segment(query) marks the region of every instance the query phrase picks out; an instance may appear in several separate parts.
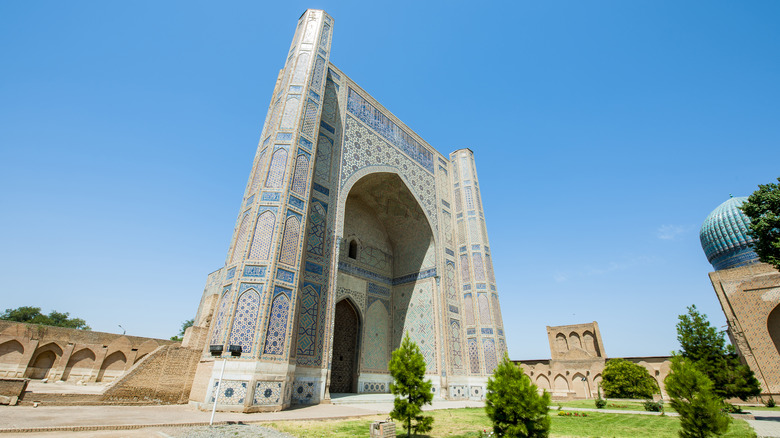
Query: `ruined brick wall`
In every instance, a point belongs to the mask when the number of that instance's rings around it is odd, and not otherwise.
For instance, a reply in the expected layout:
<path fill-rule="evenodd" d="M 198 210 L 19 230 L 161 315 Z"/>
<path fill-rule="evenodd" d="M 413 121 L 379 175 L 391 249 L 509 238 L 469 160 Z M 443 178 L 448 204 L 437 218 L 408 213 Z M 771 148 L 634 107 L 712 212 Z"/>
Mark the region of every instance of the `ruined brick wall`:
<path fill-rule="evenodd" d="M 122 402 L 156 403 L 163 404 L 178 404 L 187 403 L 201 351 L 173 345 L 165 345 L 160 347 L 141 360 L 120 379 L 110 385 L 103 394 L 102 400 L 109 403 Z"/>

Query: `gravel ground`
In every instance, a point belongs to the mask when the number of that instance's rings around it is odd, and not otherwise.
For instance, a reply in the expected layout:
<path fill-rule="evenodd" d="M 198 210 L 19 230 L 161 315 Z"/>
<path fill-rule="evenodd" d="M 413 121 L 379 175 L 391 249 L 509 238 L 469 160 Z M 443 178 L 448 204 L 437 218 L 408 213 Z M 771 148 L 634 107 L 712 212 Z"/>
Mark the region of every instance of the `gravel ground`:
<path fill-rule="evenodd" d="M 167 435 L 171 437 L 182 438 L 221 438 L 225 437 L 237 438 L 252 437 L 275 438 L 293 438 L 293 436 L 270 428 L 252 424 L 235 424 L 210 427 L 206 426 L 193 427 L 171 428 L 165 429 L 162 436 Z"/>

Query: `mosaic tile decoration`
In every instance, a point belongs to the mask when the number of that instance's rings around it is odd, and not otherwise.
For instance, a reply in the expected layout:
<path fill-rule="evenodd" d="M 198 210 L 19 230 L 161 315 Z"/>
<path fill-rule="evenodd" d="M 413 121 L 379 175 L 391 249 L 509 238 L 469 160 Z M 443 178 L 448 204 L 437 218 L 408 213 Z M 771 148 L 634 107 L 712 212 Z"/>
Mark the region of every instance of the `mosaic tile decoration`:
<path fill-rule="evenodd" d="M 268 210 L 261 213 L 256 223 L 254 234 L 249 254 L 248 259 L 253 260 L 269 260 L 276 219 L 275 215 L 272 211 Z"/>
<path fill-rule="evenodd" d="M 308 68 L 310 52 L 305 51 L 301 51 L 298 56 L 292 78 L 290 82 L 297 84 L 301 84 L 304 82 Z M 282 123 L 280 127 L 282 129 L 292 129 L 292 123 L 286 123 L 283 115 Z M 297 105 L 296 108 L 292 112 L 297 113 Z M 287 106 L 285 106 L 285 115 L 287 112 Z M 290 100 L 290 96 L 288 96 L 288 105 Z"/>
<path fill-rule="evenodd" d="M 292 391 L 292 403 L 300 405 L 313 404 L 319 403 L 320 385 L 319 380 L 312 380 L 294 379 Z"/>
<path fill-rule="evenodd" d="M 474 281 L 485 281 L 485 276 L 483 259 L 481 253 L 472 253 L 473 266 L 474 274 Z"/>
<path fill-rule="evenodd" d="M 433 154 L 382 113 L 351 88 L 349 87 L 347 99 L 347 110 L 353 114 L 377 132 L 389 142 L 398 148 L 409 156 L 430 172 L 433 173 Z"/>
<path fill-rule="evenodd" d="M 253 353 L 254 348 L 255 329 L 257 324 L 260 301 L 260 295 L 255 291 L 250 289 L 240 295 L 234 315 L 234 319 L 228 343 L 230 345 L 241 345 L 243 354 L 248 356 Z"/>
<path fill-rule="evenodd" d="M 480 374 L 479 348 L 477 342 L 476 338 L 469 338 L 468 340 L 470 371 L 473 374 Z"/>
<path fill-rule="evenodd" d="M 279 261 L 294 267 L 297 262 L 299 236 L 300 234 L 300 221 L 298 217 L 294 215 L 290 215 L 286 219 L 281 249 L 279 255 Z"/>
<path fill-rule="evenodd" d="M 257 381 L 255 389 L 253 403 L 255 405 L 279 405 L 282 397 L 282 382 L 274 381 Z"/>
<path fill-rule="evenodd" d="M 487 294 L 488 293 L 478 293 L 478 302 L 480 317 L 480 324 L 484 326 L 488 326 L 492 325 L 491 316 Z"/>
<path fill-rule="evenodd" d="M 283 293 L 278 293 L 273 300 L 271 307 L 271 312 L 268 325 L 264 350 L 264 354 L 280 355 L 284 353 L 285 340 L 289 310 L 289 297 Z"/>
<path fill-rule="evenodd" d="M 449 388 L 449 394 L 450 398 L 455 399 L 464 399 L 468 398 L 468 386 L 462 385 L 450 385 Z"/>
<path fill-rule="evenodd" d="M 329 196 L 329 190 L 328 188 L 316 183 L 313 183 L 312 186 L 313 190 L 322 194 L 326 196 Z"/>
<path fill-rule="evenodd" d="M 317 181 L 328 183 L 330 180 L 331 157 L 333 148 L 333 140 L 324 135 L 319 135 L 317 142 L 317 149 L 316 154 L 314 176 Z"/>
<path fill-rule="evenodd" d="M 394 288 L 393 307 L 393 345 L 399 345 L 404 334 L 408 332 L 411 339 L 417 343 L 426 362 L 426 373 L 437 373 L 436 348 L 436 341 L 434 327 L 433 294 L 431 283 L 426 283 Z"/>
<path fill-rule="evenodd" d="M 218 383 L 220 387 L 219 390 L 220 392 L 218 402 L 219 405 L 243 405 L 246 396 L 247 384 L 249 382 L 244 381 L 228 380 L 222 380 L 221 383 L 214 381 L 211 391 L 210 400 L 211 404 L 215 402 L 215 395 Z"/>
<path fill-rule="evenodd" d="M 327 221 L 327 204 L 321 201 L 312 198 L 309 219 L 309 230 L 307 242 L 307 252 L 317 255 L 322 256 L 323 254 Z"/>
<path fill-rule="evenodd" d="M 229 279 L 227 280 L 234 278 L 236 269 L 236 267 L 231 267 L 233 268 L 228 269 L 226 275 L 226 279 Z"/>
<path fill-rule="evenodd" d="M 360 393 L 389 393 L 389 387 L 386 382 L 363 382 L 363 383 L 360 389 Z"/>
<path fill-rule="evenodd" d="M 474 304 L 471 292 L 464 295 L 464 309 L 465 323 L 467 326 L 471 326 L 475 325 Z"/>
<path fill-rule="evenodd" d="M 469 210 L 473 210 L 474 208 L 473 195 L 472 189 L 470 186 L 466 186 L 464 189 L 466 205 L 466 209 Z"/>
<path fill-rule="evenodd" d="M 298 140 L 298 144 L 304 149 L 310 152 L 313 145 L 313 143 L 301 135 Z"/>
<path fill-rule="evenodd" d="M 301 130 L 302 134 L 314 139 L 314 134 L 317 127 L 317 113 L 320 105 L 311 98 L 307 101 L 304 113 L 303 122 L 303 126 Z"/>
<path fill-rule="evenodd" d="M 210 345 L 219 345 L 223 344 L 223 338 L 224 334 L 223 332 L 229 318 L 229 313 L 232 307 L 233 297 L 230 286 L 223 287 L 223 290 L 219 305 L 219 309 L 216 315 Z"/>
<path fill-rule="evenodd" d="M 281 198 L 281 194 L 278 192 L 263 192 L 261 196 L 261 201 L 278 202 Z"/>
<path fill-rule="evenodd" d="M 484 390 L 482 386 L 469 386 L 469 394 L 470 398 L 482 399 L 484 396 Z"/>
<path fill-rule="evenodd" d="M 449 342 L 452 370 L 452 374 L 457 375 L 461 375 L 465 370 L 465 366 L 463 360 L 461 342 L 460 333 L 461 335 L 461 329 L 459 321 L 456 319 L 450 319 L 449 328 Z"/>
<path fill-rule="evenodd" d="M 365 310 L 366 306 L 366 295 L 364 291 L 354 290 L 342 287 L 339 287 L 337 290 L 335 302 L 340 302 L 343 298 L 350 297 L 355 305 L 358 311 L 358 314 L 362 316 Z"/>
<path fill-rule="evenodd" d="M 239 259 L 243 254 L 247 240 L 247 235 L 249 226 L 251 222 L 251 218 L 249 214 L 250 210 L 244 211 L 244 213 L 240 223 L 235 243 L 233 252 L 231 258 L 231 263 Z"/>
<path fill-rule="evenodd" d="M 370 370 L 385 371 L 387 370 L 390 352 L 389 337 L 389 316 L 386 308 L 380 300 L 376 300 L 367 310 L 364 322 L 364 340 L 363 369 Z"/>
<path fill-rule="evenodd" d="M 446 211 L 442 211 L 442 217 L 445 235 L 445 244 L 450 246 L 454 245 L 453 238 L 452 225 L 452 221 L 451 214 Z M 455 254 L 450 254 L 453 255 Z"/>
<path fill-rule="evenodd" d="M 390 289 L 386 287 L 381 286 L 374 283 L 368 283 L 367 289 L 369 294 L 373 294 L 382 296 L 386 297 L 390 297 Z"/>
<path fill-rule="evenodd" d="M 314 71 L 312 75 L 310 84 L 311 88 L 316 90 L 320 90 L 321 88 L 324 76 L 325 59 L 321 56 L 317 56 L 317 58 L 315 62 Z"/>
<path fill-rule="evenodd" d="M 487 269 L 488 280 L 492 283 L 495 283 L 495 278 L 491 258 L 489 254 L 485 254 L 485 265 Z"/>
<path fill-rule="evenodd" d="M 459 212 L 463 211 L 462 204 L 462 202 L 459 188 L 455 188 L 453 192 L 453 198 L 455 202 L 455 212 Z"/>
<path fill-rule="evenodd" d="M 416 195 L 420 206 L 428 217 L 430 225 L 434 234 L 438 231 L 438 212 L 435 189 L 435 179 L 433 175 L 427 172 L 406 156 L 390 145 L 378 135 L 349 115 L 346 119 L 343 143 L 343 159 L 341 167 L 341 186 L 343 187 L 353 174 L 364 169 L 372 167 L 395 169 L 411 192 Z"/>
<path fill-rule="evenodd" d="M 482 240 L 480 235 L 476 218 L 468 218 L 469 234 L 469 239 L 473 242 L 478 242 Z"/>
<path fill-rule="evenodd" d="M 497 294 L 493 293 L 492 296 L 494 323 L 496 327 L 503 327 L 503 323 L 502 321 L 498 298 Z"/>
<path fill-rule="evenodd" d="M 323 273 L 323 266 L 312 262 L 306 261 L 305 264 L 305 272 L 308 272 L 313 273 L 318 275 L 322 275 Z"/>
<path fill-rule="evenodd" d="M 470 282 L 469 259 L 467 254 L 461 254 L 460 257 L 461 279 L 462 283 L 466 283 Z"/>
<path fill-rule="evenodd" d="M 299 355 L 312 356 L 315 354 L 315 350 L 317 335 L 317 321 L 319 313 L 321 286 L 311 283 L 305 283 L 300 296 L 300 308 L 298 334 L 298 343 L 297 352 Z"/>
<path fill-rule="evenodd" d="M 485 370 L 487 374 L 492 374 L 497 365 L 496 352 L 495 343 L 492 338 L 483 338 L 483 343 L 485 362 Z"/>
<path fill-rule="evenodd" d="M 264 162 L 263 161 L 266 154 L 267 149 L 263 149 L 257 161 L 252 177 L 250 185 L 250 192 L 255 192 L 259 185 L 261 178 L 260 176 L 263 170 L 263 166 Z"/>
<path fill-rule="evenodd" d="M 264 277 L 266 273 L 266 266 L 245 265 L 244 270 L 242 276 L 245 277 Z"/>
<path fill-rule="evenodd" d="M 284 176 L 286 171 L 288 154 L 286 148 L 279 148 L 273 153 L 265 184 L 265 188 L 281 188 L 284 180 Z"/>
<path fill-rule="evenodd" d="M 288 283 L 294 283 L 295 279 L 295 273 L 281 268 L 277 268 L 276 277 L 277 280 L 282 281 Z"/>
<path fill-rule="evenodd" d="M 306 196 L 309 166 L 309 158 L 304 154 L 299 154 L 296 159 L 295 169 L 292 183 L 290 187 L 291 191 L 302 196 Z"/>
<path fill-rule="evenodd" d="M 458 307 L 458 301 L 456 281 L 455 266 L 454 262 L 448 260 L 446 263 L 445 280 L 445 287 L 447 302 L 450 306 Z"/>

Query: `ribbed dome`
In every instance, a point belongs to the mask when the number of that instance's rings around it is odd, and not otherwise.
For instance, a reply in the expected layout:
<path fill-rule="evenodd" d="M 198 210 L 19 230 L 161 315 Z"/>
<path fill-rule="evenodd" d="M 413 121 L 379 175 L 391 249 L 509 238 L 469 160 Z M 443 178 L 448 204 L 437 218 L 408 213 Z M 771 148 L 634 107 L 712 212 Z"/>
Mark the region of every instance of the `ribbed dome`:
<path fill-rule="evenodd" d="M 754 241 L 747 233 L 750 221 L 739 208 L 747 199 L 747 197 L 738 197 L 729 199 L 720 205 L 707 216 L 700 231 L 700 241 L 708 260 L 713 266 L 715 270 L 727 269 L 746 265 L 758 262 L 758 257 L 750 246 Z"/>

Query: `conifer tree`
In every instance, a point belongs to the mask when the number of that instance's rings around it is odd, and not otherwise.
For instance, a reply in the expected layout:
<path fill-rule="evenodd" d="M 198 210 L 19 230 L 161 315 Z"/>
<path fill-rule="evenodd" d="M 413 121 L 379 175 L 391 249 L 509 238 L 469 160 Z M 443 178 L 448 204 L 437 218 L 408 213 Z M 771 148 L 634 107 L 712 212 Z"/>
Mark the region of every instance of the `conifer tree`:
<path fill-rule="evenodd" d="M 432 430 L 433 417 L 422 415 L 422 405 L 431 404 L 433 398 L 431 381 L 424 379 L 426 367 L 425 360 L 416 343 L 412 342 L 407 332 L 400 347 L 393 352 L 389 365 L 389 369 L 394 381 L 390 386 L 391 393 L 396 395 L 393 409 L 390 413 L 390 417 L 403 423 L 407 431 L 407 437 L 411 435 L 412 429 L 415 434 Z"/>
<path fill-rule="evenodd" d="M 680 437 L 685 438 L 705 438 L 713 435 L 721 435 L 727 431 L 731 419 L 721 410 L 724 406 L 722 401 L 713 390 L 713 382 L 690 361 L 680 356 L 676 356 L 672 358 L 671 373 L 666 377 L 665 382 L 666 391 L 671 398 L 671 407 L 680 414 L 681 426 Z"/>
<path fill-rule="evenodd" d="M 540 396 L 537 388 L 518 366 L 514 365 L 505 354 L 503 359 L 488 380 L 485 409 L 493 424 L 493 430 L 497 436 L 506 437 L 532 437 L 545 438 L 549 436 L 550 420 L 548 413 L 548 408 L 550 401 L 550 394 L 545 391 Z"/>

